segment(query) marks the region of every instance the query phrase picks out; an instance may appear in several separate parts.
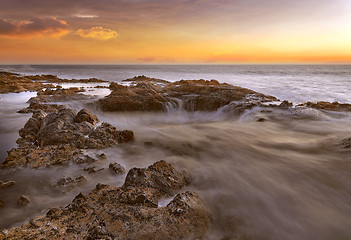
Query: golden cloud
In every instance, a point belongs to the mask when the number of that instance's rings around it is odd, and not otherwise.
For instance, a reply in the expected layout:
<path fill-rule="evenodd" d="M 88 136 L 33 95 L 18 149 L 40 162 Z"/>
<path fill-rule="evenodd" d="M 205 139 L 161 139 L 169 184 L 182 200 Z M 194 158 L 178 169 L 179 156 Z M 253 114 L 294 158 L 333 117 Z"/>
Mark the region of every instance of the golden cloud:
<path fill-rule="evenodd" d="M 101 27 L 92 27 L 89 29 L 80 29 L 76 31 L 76 35 L 77 34 L 82 37 L 87 38 L 89 38 L 101 40 L 106 40 L 115 39 L 119 36 L 117 32 L 113 30 Z"/>
<path fill-rule="evenodd" d="M 67 34 L 69 31 L 69 26 L 66 21 L 60 20 L 52 17 L 50 18 L 37 18 L 27 21 L 12 21 L 4 19 L 0 19 L 0 36 L 5 37 L 11 38 L 26 37 L 32 38 L 33 37 L 41 37 L 45 36 L 52 37 L 60 37 Z"/>

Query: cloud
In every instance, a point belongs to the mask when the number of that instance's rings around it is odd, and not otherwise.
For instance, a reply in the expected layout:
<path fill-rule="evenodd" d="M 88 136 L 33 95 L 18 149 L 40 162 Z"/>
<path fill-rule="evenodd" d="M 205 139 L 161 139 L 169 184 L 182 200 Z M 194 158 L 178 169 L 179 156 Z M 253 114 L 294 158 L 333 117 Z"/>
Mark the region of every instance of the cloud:
<path fill-rule="evenodd" d="M 99 16 L 95 15 L 83 14 L 74 14 L 73 17 L 82 18 L 96 18 Z"/>
<path fill-rule="evenodd" d="M 35 18 L 31 20 L 27 21 L 13 21 L 4 19 L 0 19 L 0 36 L 13 38 L 20 37 L 43 37 L 41 36 L 58 37 L 63 36 L 69 32 L 69 25 L 65 21 L 59 20 L 53 17 L 49 18 Z"/>
<path fill-rule="evenodd" d="M 76 35 L 77 34 L 82 37 L 87 38 L 89 38 L 101 40 L 107 40 L 114 39 L 118 37 L 118 33 L 116 31 L 109 29 L 101 27 L 92 27 L 89 29 L 80 29 L 76 31 Z"/>

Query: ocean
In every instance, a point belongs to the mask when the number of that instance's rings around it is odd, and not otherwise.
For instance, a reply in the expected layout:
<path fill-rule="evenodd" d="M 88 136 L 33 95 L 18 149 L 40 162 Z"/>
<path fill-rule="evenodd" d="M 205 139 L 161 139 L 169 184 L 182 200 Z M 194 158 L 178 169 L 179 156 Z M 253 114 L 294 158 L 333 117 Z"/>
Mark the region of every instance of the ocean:
<path fill-rule="evenodd" d="M 213 226 L 210 233 L 210 239 L 233 239 L 240 233 L 249 235 L 256 239 L 292 240 L 329 239 L 351 239 L 351 150 L 340 147 L 339 142 L 351 136 L 351 114 L 346 112 L 331 112 L 308 109 L 293 111 L 272 110 L 271 112 L 256 108 L 248 110 L 238 117 L 222 109 L 215 112 L 189 112 L 179 109 L 171 109 L 164 113 L 131 113 L 103 112 L 96 106 L 89 105 L 89 109 L 103 121 L 109 122 L 118 128 L 133 130 L 136 138 L 134 143 L 103 150 L 108 158 L 107 162 L 97 162 L 96 167 L 106 168 L 109 162 L 118 162 L 128 170 L 133 167 L 145 167 L 161 159 L 173 163 L 177 168 L 186 170 L 192 175 L 192 182 L 187 189 L 197 192 L 211 210 Z M 23 66 L 0 66 L 0 70 L 28 74 L 53 74 L 63 78 L 89 78 L 94 77 L 117 82 L 139 75 L 174 81 L 182 79 L 214 79 L 250 89 L 298 104 L 307 101 L 337 101 L 341 103 L 351 103 L 351 65 L 345 65 L 136 65 L 91 65 L 87 66 L 57 65 L 27 65 Z M 87 175 L 88 184 L 64 195 L 52 186 L 61 177 L 78 176 L 84 173 L 81 166 L 72 164 L 68 167 L 33 170 L 25 168 L 15 170 L 0 170 L 0 180 L 14 180 L 18 183 L 4 192 L 0 190 L 0 198 L 9 203 L 5 208 L 0 209 L 0 229 L 16 226 L 25 222 L 34 216 L 42 214 L 50 207 L 66 206 L 80 192 L 88 193 L 99 183 L 121 186 L 126 175 L 116 176 L 104 172 Z M 36 93 L 2 94 L 0 109 L 0 162 L 6 158 L 6 152 L 16 145 L 19 130 L 32 115 L 15 112 L 27 106 L 26 101 Z M 15 200 L 21 194 L 29 195 L 32 200 L 31 206 L 24 209 L 16 208 Z M 87 106 L 79 102 L 73 101 L 64 104 L 77 110 Z M 258 117 L 264 117 L 268 121 L 256 122 Z M 153 142 L 152 147 L 144 142 Z"/>

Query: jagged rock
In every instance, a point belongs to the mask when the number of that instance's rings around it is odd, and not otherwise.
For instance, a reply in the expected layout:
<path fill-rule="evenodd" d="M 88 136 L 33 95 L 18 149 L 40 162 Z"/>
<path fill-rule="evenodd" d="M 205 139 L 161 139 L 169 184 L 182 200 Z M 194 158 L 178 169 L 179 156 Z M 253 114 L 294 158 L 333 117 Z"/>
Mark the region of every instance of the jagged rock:
<path fill-rule="evenodd" d="M 46 113 L 55 112 L 64 108 L 64 106 L 63 105 L 53 104 L 44 104 L 37 102 L 31 102 L 29 107 L 19 110 L 18 113 L 33 113 L 39 110 L 41 110 Z"/>
<path fill-rule="evenodd" d="M 112 147 L 118 143 L 122 143 L 129 142 L 134 140 L 134 134 L 131 130 L 118 131 L 117 128 L 108 123 L 104 122 L 102 124 L 95 129 L 89 134 L 89 138 L 86 139 L 85 146 L 88 148 L 96 149 Z"/>
<path fill-rule="evenodd" d="M 87 181 L 86 177 L 82 176 L 79 176 L 75 178 L 70 177 L 66 178 L 62 178 L 58 180 L 56 186 L 62 190 L 62 191 L 67 192 L 71 191 L 77 187 L 85 184 Z"/>
<path fill-rule="evenodd" d="M 344 148 L 348 148 L 346 149 L 351 148 L 351 138 L 347 138 L 345 139 L 344 139 L 341 141 L 339 145 L 343 147 Z"/>
<path fill-rule="evenodd" d="M 76 123 L 88 122 L 95 126 L 99 121 L 99 119 L 88 110 L 86 109 L 81 109 L 75 117 L 74 120 L 75 124 Z"/>
<path fill-rule="evenodd" d="M 151 188 L 156 189 L 160 195 L 164 195 L 171 196 L 177 191 L 182 188 L 190 182 L 188 176 L 176 170 L 174 166 L 162 160 L 150 166 L 146 169 L 142 168 L 132 168 L 128 173 L 124 184 L 122 188 L 138 187 Z"/>
<path fill-rule="evenodd" d="M 125 168 L 118 163 L 114 162 L 115 163 L 110 163 L 109 166 L 109 170 L 110 168 L 112 172 L 116 174 L 124 174 L 126 170 L 125 169 Z"/>
<path fill-rule="evenodd" d="M 90 173 L 94 173 L 104 170 L 104 168 L 97 169 L 94 167 L 86 167 L 82 170 L 87 172 Z"/>
<path fill-rule="evenodd" d="M 183 80 L 172 83 L 163 80 L 148 78 L 144 76 L 140 76 L 129 80 L 136 84 L 127 87 L 116 83 L 111 83 L 110 88 L 113 92 L 105 98 L 98 100 L 103 110 L 108 111 L 162 111 L 166 110 L 166 105 L 170 105 L 174 107 L 179 107 L 179 101 L 182 102 L 182 107 L 188 111 L 213 111 L 234 101 L 239 101 L 246 100 L 245 98 L 250 95 L 254 95 L 259 98 L 261 102 L 277 100 L 276 98 L 258 93 L 251 90 L 226 84 L 222 84 L 215 80 L 208 81 L 204 80 Z"/>
<path fill-rule="evenodd" d="M 168 163 L 161 161 L 145 169 L 139 169 L 147 175 L 147 185 L 133 178 L 130 180 L 133 186 L 116 188 L 100 184 L 90 193 L 86 195 L 81 193 L 75 197 L 71 204 L 63 208 L 54 208 L 49 210 L 45 216 L 36 217 L 26 224 L 2 232 L 4 238 L 14 239 L 19 238 L 25 238 L 40 239 L 44 238 L 57 239 L 125 239 L 129 240 L 154 239 L 158 240 L 165 239 L 204 239 L 210 228 L 209 212 L 196 193 L 188 192 L 177 194 L 166 207 L 158 207 L 158 199 L 167 196 L 160 186 L 170 186 L 174 190 L 179 190 L 180 186 L 185 184 L 185 176 Z M 135 169 L 127 175 L 134 176 Z"/>
<path fill-rule="evenodd" d="M 34 146 L 27 147 L 14 148 L 8 151 L 8 156 L 5 161 L 1 166 L 1 168 L 12 167 L 23 167 L 38 168 L 45 167 L 53 165 L 59 165 L 64 164 L 77 159 L 82 156 L 82 151 L 73 147 L 69 145 L 61 145 L 59 146 L 44 146 L 38 148 Z"/>
<path fill-rule="evenodd" d="M 8 181 L 6 182 L 0 181 L 0 189 L 2 189 L 10 187 L 16 184 L 16 182 L 14 181 Z"/>
<path fill-rule="evenodd" d="M 22 195 L 17 199 L 17 204 L 19 207 L 23 207 L 27 206 L 30 202 L 30 200 L 28 196 Z"/>
<path fill-rule="evenodd" d="M 351 104 L 343 104 L 336 102 L 330 103 L 332 102 L 330 102 L 321 101 L 316 103 L 308 102 L 298 105 L 299 106 L 309 107 L 317 109 L 327 110 L 328 111 L 351 111 Z"/>

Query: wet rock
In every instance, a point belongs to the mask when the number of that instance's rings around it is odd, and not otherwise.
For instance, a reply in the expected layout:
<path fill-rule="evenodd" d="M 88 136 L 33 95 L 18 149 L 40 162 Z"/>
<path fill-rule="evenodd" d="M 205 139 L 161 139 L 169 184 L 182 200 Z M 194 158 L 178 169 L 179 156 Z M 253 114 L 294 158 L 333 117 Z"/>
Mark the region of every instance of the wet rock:
<path fill-rule="evenodd" d="M 284 101 L 278 106 L 281 108 L 288 108 L 293 106 L 293 104 L 292 103 L 285 100 L 286 101 Z"/>
<path fill-rule="evenodd" d="M 30 200 L 28 196 L 22 195 L 17 199 L 17 204 L 19 207 L 23 207 L 27 206 L 30 202 Z"/>
<path fill-rule="evenodd" d="M 55 112 L 64 108 L 64 106 L 63 105 L 53 104 L 44 104 L 37 102 L 31 102 L 29 107 L 19 110 L 18 113 L 33 113 L 39 110 L 41 110 L 46 113 Z"/>
<path fill-rule="evenodd" d="M 141 83 L 135 86 L 127 87 L 114 83 L 109 87 L 114 90 L 110 95 L 100 100 L 100 103 L 104 111 L 161 111 L 165 110 L 165 104 L 168 100 L 158 92 L 154 85 L 149 84 Z"/>
<path fill-rule="evenodd" d="M 142 168 L 132 168 L 128 173 L 124 184 L 121 188 L 137 187 L 152 188 L 157 190 L 160 195 L 164 195 L 171 196 L 177 191 L 182 188 L 190 182 L 188 176 L 176 170 L 174 166 L 162 160 L 153 164 L 146 169 Z"/>
<path fill-rule="evenodd" d="M 7 182 L 0 181 L 0 189 L 2 189 L 10 187 L 16 184 L 16 182 L 14 181 L 5 181 Z"/>
<path fill-rule="evenodd" d="M 46 238 L 48 233 L 55 229 L 55 234 L 51 235 L 49 239 L 146 239 L 204 239 L 210 228 L 210 224 L 209 211 L 200 199 L 196 193 L 188 192 L 178 194 L 166 207 L 158 207 L 158 199 L 165 196 L 159 188 L 159 184 L 141 184 L 137 181 L 133 181 L 133 185 L 127 188 L 116 188 L 105 185 L 99 184 L 96 187 L 91 193 L 86 195 L 81 193 L 75 197 L 71 204 L 63 208 L 58 208 L 50 209 L 45 216 L 41 216 L 33 219 L 36 227 L 29 223 L 7 230 L 4 234 L 5 238 L 32 238 L 37 239 Z M 168 186 L 179 186 L 174 182 L 182 182 L 181 177 L 182 174 L 169 164 L 161 161 L 153 165 L 146 169 L 141 169 L 150 177 L 155 179 L 150 182 L 174 183 Z M 178 178 L 172 181 L 171 176 Z"/>
<path fill-rule="evenodd" d="M 129 142 L 134 140 L 134 134 L 132 131 L 126 130 L 122 131 L 118 131 L 117 128 L 108 123 L 104 122 L 103 123 L 91 132 L 88 139 L 86 139 L 85 145 L 89 148 L 98 149 L 111 147 L 117 144 L 118 143 L 122 143 Z"/>
<path fill-rule="evenodd" d="M 2 74 L 0 74 L 0 93 L 7 93 L 14 92 L 16 93 L 26 91 L 38 91 L 48 86 L 44 84 L 41 82 L 37 82 L 25 76 L 19 76 L 18 74 L 2 72 Z"/>
<path fill-rule="evenodd" d="M 60 165 L 65 164 L 71 161 L 75 161 L 77 159 L 82 156 L 82 151 L 73 147 L 69 145 L 61 145 L 59 146 L 44 146 L 38 148 L 34 146 L 26 147 L 14 148 L 8 151 L 8 156 L 5 161 L 1 166 L 1 168 L 14 167 L 25 167 L 36 168 L 47 167 L 53 165 Z"/>
<path fill-rule="evenodd" d="M 128 87 L 113 83 L 110 86 L 112 93 L 104 98 L 99 100 L 103 110 L 108 111 L 165 111 L 170 106 L 174 108 L 183 108 L 188 111 L 214 111 L 234 101 L 240 101 L 244 100 L 247 102 L 247 96 L 253 95 L 259 98 L 261 102 L 277 100 L 276 98 L 258 93 L 251 90 L 234 86 L 227 84 L 222 84 L 215 80 L 208 81 L 204 80 L 183 80 L 172 83 L 163 80 L 148 78 L 144 76 L 140 76 L 130 80 L 134 84 Z"/>
<path fill-rule="evenodd" d="M 124 174 L 126 172 L 125 168 L 118 163 L 114 162 L 115 163 L 110 163 L 109 166 L 109 168 L 113 173 L 118 174 Z"/>
<path fill-rule="evenodd" d="M 351 111 L 351 104 L 343 104 L 336 102 L 329 102 L 321 101 L 316 103 L 308 102 L 298 105 L 299 106 L 309 107 L 317 109 L 325 110 L 330 111 Z"/>
<path fill-rule="evenodd" d="M 35 102 L 39 102 L 43 103 L 48 102 L 61 102 L 75 100 L 87 100 L 95 98 L 92 96 L 82 94 L 80 93 L 85 91 L 84 89 L 76 88 L 70 88 L 66 89 L 62 88 L 57 88 L 55 89 L 50 89 L 42 90 L 38 92 L 36 97 L 32 97 L 28 102 L 30 103 Z"/>
<path fill-rule="evenodd" d="M 99 119 L 88 110 L 86 109 L 81 109 L 75 117 L 74 120 L 75 124 L 76 123 L 88 122 L 95 126 L 99 121 Z"/>
<path fill-rule="evenodd" d="M 351 138 L 345 138 L 347 139 L 343 139 L 339 144 L 340 146 L 346 149 L 350 149 L 351 147 Z"/>
<path fill-rule="evenodd" d="M 75 178 L 70 177 L 66 178 L 62 178 L 57 181 L 56 186 L 62 190 L 62 191 L 67 192 L 71 191 L 80 186 L 81 186 L 88 182 L 87 181 L 86 177 L 82 176 L 79 176 Z"/>
<path fill-rule="evenodd" d="M 85 171 L 91 174 L 92 173 L 94 173 L 104 170 L 104 168 L 97 169 L 94 167 L 86 167 L 82 170 Z"/>

